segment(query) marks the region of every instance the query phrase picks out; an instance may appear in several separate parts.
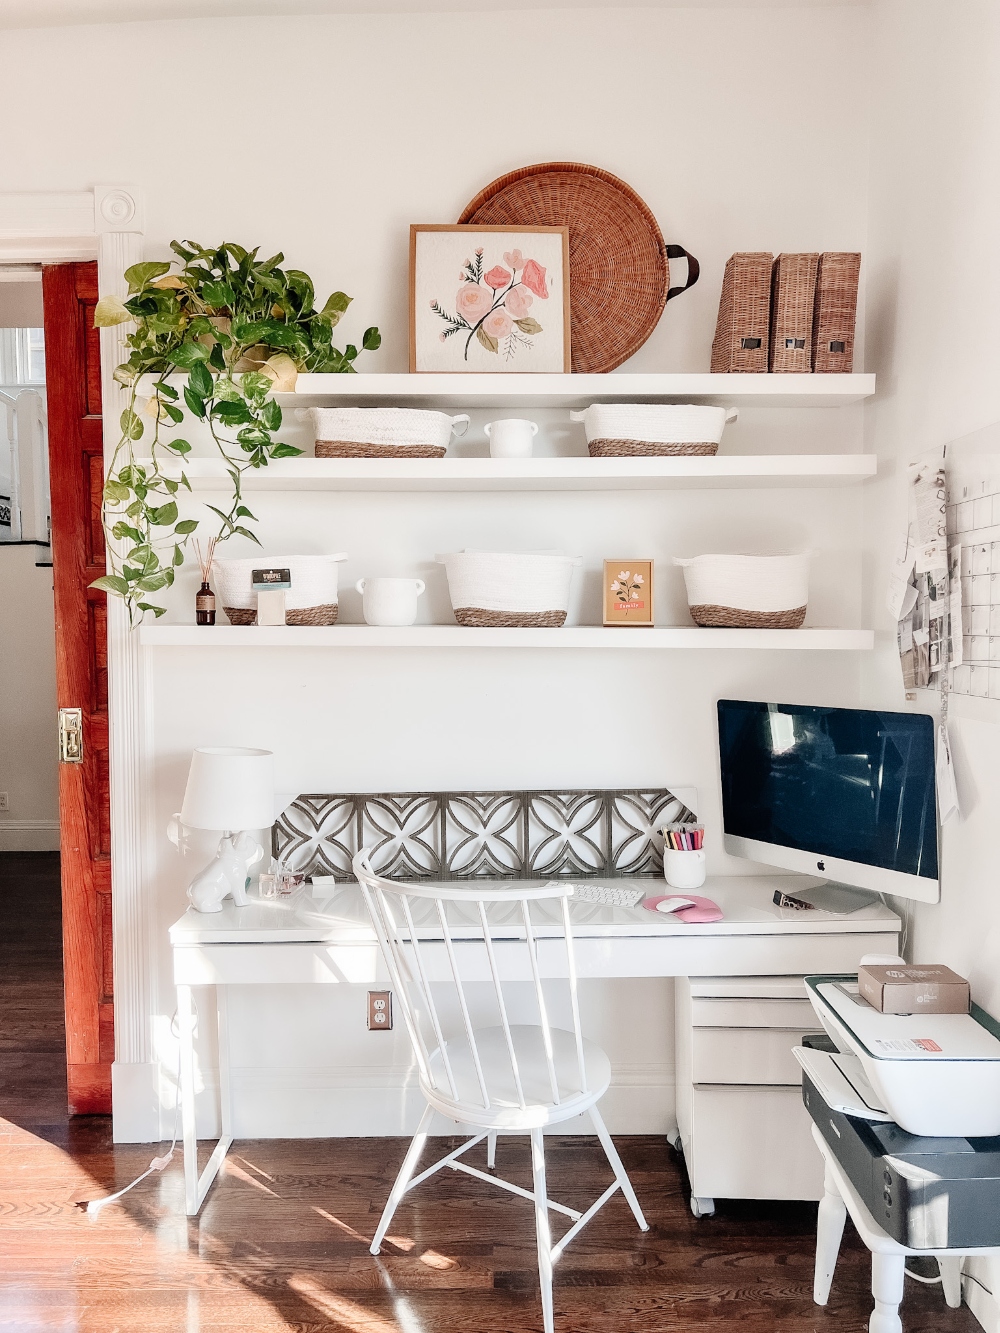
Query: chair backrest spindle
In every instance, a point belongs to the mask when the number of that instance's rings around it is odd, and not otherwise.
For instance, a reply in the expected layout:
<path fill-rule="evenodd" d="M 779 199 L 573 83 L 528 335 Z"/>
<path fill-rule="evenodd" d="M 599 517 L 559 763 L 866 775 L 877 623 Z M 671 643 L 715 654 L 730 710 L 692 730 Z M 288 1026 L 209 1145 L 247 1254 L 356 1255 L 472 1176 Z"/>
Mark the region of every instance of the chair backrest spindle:
<path fill-rule="evenodd" d="M 372 872 L 367 849 L 354 857 L 354 870 L 361 887 L 412 1044 L 423 1085 L 469 1110 L 478 1102 L 488 1114 L 516 1100 L 523 1112 L 534 1106 L 557 1106 L 574 1094 L 572 1066 L 565 1068 L 567 1034 L 560 1034 L 561 1090 L 552 1028 L 539 959 L 539 940 L 531 914 L 531 903 L 559 902 L 559 913 L 543 917 L 545 940 L 563 938 L 580 1093 L 588 1092 L 573 943 L 568 905 L 572 887 L 565 883 L 514 886 L 503 882 L 487 895 L 479 888 L 387 880 Z M 489 977 L 503 1035 L 502 1046 L 495 1024 L 473 1023 L 481 1001 L 471 1004 L 466 982 L 470 974 L 471 949 L 485 948 Z M 517 957 L 519 949 L 526 949 L 538 1023 L 514 1026 L 505 989 L 515 977 L 523 986 L 526 972 Z M 513 1084 L 495 1063 L 505 1048 Z M 534 1060 L 531 1087 L 525 1092 L 525 1071 Z M 487 1026 L 495 1033 L 486 1046 L 481 1045 Z M 545 1076 L 537 1050 L 539 1037 L 544 1056 Z M 446 988 L 458 1005 L 444 1002 Z"/>

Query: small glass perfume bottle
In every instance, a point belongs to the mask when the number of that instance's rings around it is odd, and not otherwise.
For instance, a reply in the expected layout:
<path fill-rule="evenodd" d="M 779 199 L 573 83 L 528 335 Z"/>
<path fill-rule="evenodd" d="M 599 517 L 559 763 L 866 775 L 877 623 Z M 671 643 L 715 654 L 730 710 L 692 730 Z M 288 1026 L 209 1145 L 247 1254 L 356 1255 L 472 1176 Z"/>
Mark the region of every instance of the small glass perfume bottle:
<path fill-rule="evenodd" d="M 210 626 L 216 623 L 216 597 L 208 581 L 203 581 L 200 589 L 196 595 L 196 624 Z"/>

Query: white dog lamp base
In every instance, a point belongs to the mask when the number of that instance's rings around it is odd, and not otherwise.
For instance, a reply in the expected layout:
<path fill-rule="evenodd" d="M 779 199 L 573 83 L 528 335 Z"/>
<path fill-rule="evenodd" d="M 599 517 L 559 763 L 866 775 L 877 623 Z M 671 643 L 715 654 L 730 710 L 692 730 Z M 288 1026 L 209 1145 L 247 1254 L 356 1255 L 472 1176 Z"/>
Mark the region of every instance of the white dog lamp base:
<path fill-rule="evenodd" d="M 267 750 L 236 747 L 202 747 L 193 752 L 181 811 L 171 822 L 169 835 L 179 846 L 188 829 L 224 830 L 216 856 L 191 882 L 187 895 L 193 908 L 202 913 L 220 913 L 224 899 L 231 896 L 238 907 L 247 903 L 248 870 L 263 859 L 264 849 L 250 831 L 271 827 L 276 816 L 273 777 L 273 755 Z"/>
<path fill-rule="evenodd" d="M 224 900 L 231 895 L 236 906 L 245 906 L 248 901 L 246 890 L 249 880 L 249 870 L 263 859 L 264 849 L 252 835 L 246 832 L 236 834 L 226 833 L 221 838 L 216 856 L 192 881 L 187 891 L 187 896 L 193 908 L 201 913 L 217 913 L 221 911 Z"/>

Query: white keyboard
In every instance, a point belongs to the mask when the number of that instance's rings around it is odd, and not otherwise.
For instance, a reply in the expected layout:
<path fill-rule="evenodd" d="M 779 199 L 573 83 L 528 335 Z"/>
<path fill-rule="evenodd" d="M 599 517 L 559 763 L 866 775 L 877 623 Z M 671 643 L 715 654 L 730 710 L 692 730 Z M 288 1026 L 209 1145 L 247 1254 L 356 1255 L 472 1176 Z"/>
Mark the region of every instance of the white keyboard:
<path fill-rule="evenodd" d="M 646 896 L 645 891 L 640 889 L 630 889 L 611 887 L 604 885 L 579 885 L 574 885 L 573 898 L 580 901 L 616 907 L 636 907 Z"/>

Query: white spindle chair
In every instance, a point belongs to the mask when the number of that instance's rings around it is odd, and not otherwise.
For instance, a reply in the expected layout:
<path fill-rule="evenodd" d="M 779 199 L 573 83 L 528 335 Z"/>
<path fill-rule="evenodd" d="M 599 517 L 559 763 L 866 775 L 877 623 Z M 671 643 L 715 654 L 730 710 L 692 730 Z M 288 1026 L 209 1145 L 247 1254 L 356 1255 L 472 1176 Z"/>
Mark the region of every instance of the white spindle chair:
<path fill-rule="evenodd" d="M 459 1170 L 534 1202 L 539 1274 L 545 1333 L 553 1332 L 552 1268 L 571 1241 L 620 1188 L 641 1230 L 649 1230 L 634 1191 L 596 1105 L 610 1084 L 611 1068 L 606 1053 L 582 1037 L 572 934 L 568 905 L 573 886 L 558 882 L 530 888 L 501 881 L 482 891 L 459 886 L 385 880 L 371 870 L 368 848 L 361 850 L 353 862 L 413 1048 L 426 1108 L 389 1196 L 370 1248 L 376 1256 L 401 1197 L 443 1167 Z M 543 1129 L 587 1112 L 614 1173 L 615 1180 L 585 1213 L 547 1199 Z M 538 947 L 529 904 L 556 900 L 560 906 L 561 932 L 554 941 L 547 930 L 545 948 L 564 946 L 566 978 L 548 985 L 566 987 L 573 1031 L 551 1027 L 539 966 Z M 534 1194 L 458 1159 L 476 1144 L 487 1138 L 487 1165 L 494 1167 L 497 1133 L 530 1134 Z M 435 1111 L 476 1131 L 465 1143 L 414 1177 Z M 513 976 L 532 982 L 538 1023 L 512 1024 L 505 989 Z M 479 979 L 491 984 L 499 1026 L 473 1027 L 466 986 Z M 572 1225 L 554 1246 L 549 1233 L 549 1208 L 571 1218 Z"/>

